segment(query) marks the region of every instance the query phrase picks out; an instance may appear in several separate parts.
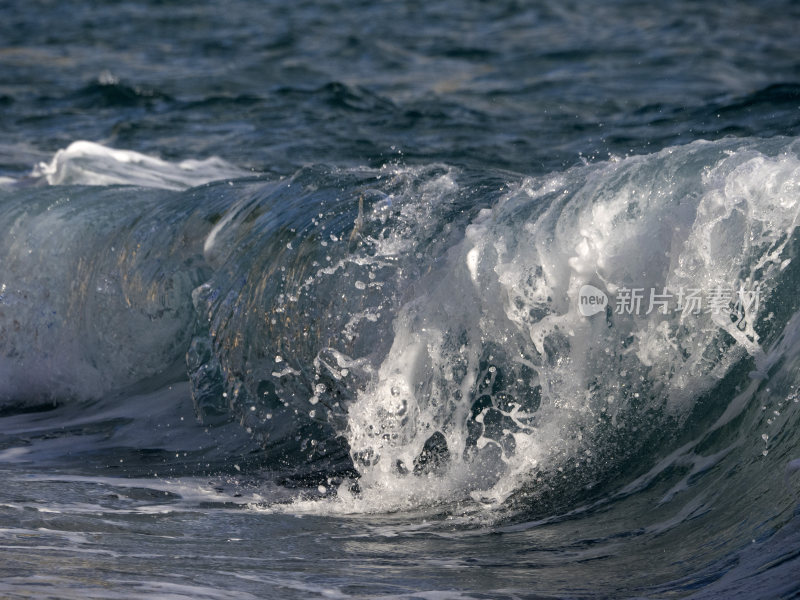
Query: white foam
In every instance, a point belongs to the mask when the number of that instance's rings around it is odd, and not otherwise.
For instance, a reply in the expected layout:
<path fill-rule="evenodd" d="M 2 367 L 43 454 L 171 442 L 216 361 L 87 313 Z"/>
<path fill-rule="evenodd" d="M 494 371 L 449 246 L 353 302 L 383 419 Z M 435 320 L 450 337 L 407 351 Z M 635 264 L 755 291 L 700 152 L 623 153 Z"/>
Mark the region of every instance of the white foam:
<path fill-rule="evenodd" d="M 186 189 L 217 180 L 245 177 L 247 172 L 215 156 L 201 160 L 189 159 L 178 162 L 171 162 L 130 150 L 115 149 L 89 141 L 75 141 L 65 149 L 58 150 L 49 163 L 42 162 L 34 168 L 31 176 L 45 180 L 49 185 L 89 185 L 93 186 L 126 185 L 177 190 Z"/>
<path fill-rule="evenodd" d="M 348 409 L 347 437 L 360 473 L 361 497 L 355 499 L 341 489 L 344 505 L 387 509 L 472 498 L 489 504 L 501 502 L 537 470 L 556 471 L 567 456 L 591 471 L 595 424 L 606 419 L 616 428 L 641 407 L 666 411 L 680 420 L 690 413 L 693 401 L 711 388 L 748 353 L 760 364 L 765 358 L 755 326 L 764 302 L 785 264 L 783 253 L 800 220 L 800 162 L 793 152 L 767 156 L 752 148 L 724 152 L 715 144 L 700 142 L 652 155 L 577 168 L 557 176 L 526 180 L 511 189 L 492 211 L 483 211 L 467 229 L 463 242 L 448 254 L 395 319 L 393 344 L 376 374 Z M 595 284 L 614 294 L 623 285 L 673 289 L 730 286 L 742 280 L 751 283 L 762 283 L 762 306 L 746 308 L 737 323 L 723 314 L 615 315 L 610 326 L 602 314 L 585 318 L 577 308 L 580 287 Z M 541 403 L 533 422 L 519 403 L 500 411 L 517 426 L 502 432 L 513 438 L 515 449 L 508 451 L 496 437 L 484 435 L 477 442 L 478 453 L 464 459 L 469 407 L 481 393 L 475 387 L 492 378 L 484 364 L 492 361 L 492 346 L 506 355 L 498 364 L 508 382 L 504 391 L 518 398 L 534 387 L 541 388 Z M 452 459 L 444 474 L 416 477 L 405 474 L 433 432 L 444 435 Z M 482 450 L 499 449 L 492 459 Z"/>

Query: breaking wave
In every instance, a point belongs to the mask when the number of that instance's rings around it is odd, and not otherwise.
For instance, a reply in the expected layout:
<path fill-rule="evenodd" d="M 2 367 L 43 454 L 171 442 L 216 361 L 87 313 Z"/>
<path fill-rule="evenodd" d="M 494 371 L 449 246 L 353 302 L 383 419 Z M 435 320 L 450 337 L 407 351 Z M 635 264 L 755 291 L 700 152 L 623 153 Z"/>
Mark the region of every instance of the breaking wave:
<path fill-rule="evenodd" d="M 73 405 L 90 411 L 94 401 L 131 402 L 164 386 L 186 381 L 202 428 L 244 435 L 259 464 L 324 490 L 326 510 L 382 511 L 451 502 L 508 507 L 541 517 L 633 494 L 677 469 L 688 473 L 665 498 L 723 460 L 735 460 L 742 479 L 755 478 L 767 460 L 789 478 L 796 439 L 798 330 L 796 232 L 800 210 L 800 159 L 794 138 L 691 143 L 652 154 L 588 164 L 542 178 L 468 171 L 441 164 L 347 169 L 313 165 L 279 181 L 250 176 L 218 159 L 175 163 L 79 141 L 36 169 L 34 178 L 51 186 L 13 184 L 0 189 L 0 254 L 0 396 L 5 414 Z M 580 309 L 581 289 L 595 289 L 608 302 L 590 316 Z M 641 304 L 624 304 L 632 289 L 641 291 Z M 687 293 L 707 303 L 687 307 Z"/>

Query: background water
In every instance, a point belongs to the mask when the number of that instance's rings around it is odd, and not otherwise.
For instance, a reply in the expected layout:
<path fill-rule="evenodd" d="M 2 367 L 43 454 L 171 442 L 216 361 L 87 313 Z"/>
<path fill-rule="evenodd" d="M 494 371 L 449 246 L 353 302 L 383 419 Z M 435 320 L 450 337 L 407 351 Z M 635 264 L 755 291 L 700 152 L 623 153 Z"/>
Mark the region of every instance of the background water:
<path fill-rule="evenodd" d="M 800 10 L 795 3 L 485 2 L 241 2 L 5 2 L 0 9 L 0 552 L 0 595 L 10 598 L 665 598 L 800 598 L 800 405 L 800 320 L 797 294 L 800 203 Z M 617 314 L 612 300 L 619 287 L 725 289 L 741 284 L 761 291 L 759 305 L 698 314 Z M 605 313 L 584 318 L 576 305 L 581 286 L 594 284 L 613 298 Z"/>

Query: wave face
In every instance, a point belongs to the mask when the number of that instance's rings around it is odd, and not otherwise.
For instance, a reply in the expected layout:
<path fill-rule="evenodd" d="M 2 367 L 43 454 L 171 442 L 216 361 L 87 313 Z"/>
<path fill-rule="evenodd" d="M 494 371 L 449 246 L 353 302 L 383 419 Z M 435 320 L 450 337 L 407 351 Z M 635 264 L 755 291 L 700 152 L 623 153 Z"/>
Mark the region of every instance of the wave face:
<path fill-rule="evenodd" d="M 796 470 L 800 334 L 797 251 L 800 210 L 800 141 L 790 138 L 701 141 L 652 154 L 575 167 L 565 172 L 531 179 L 502 172 L 474 172 L 441 164 L 363 168 L 307 167 L 283 179 L 233 178 L 234 168 L 215 161 L 191 164 L 203 185 L 186 189 L 189 166 L 76 143 L 29 179 L 0 187 L 0 374 L 3 415 L 60 409 L 83 415 L 81 424 L 119 419 L 124 405 L 127 434 L 106 433 L 115 448 L 154 451 L 136 402 L 151 411 L 190 393 L 197 422 L 182 422 L 173 468 L 186 467 L 180 452 L 210 434 L 218 461 L 211 465 L 208 451 L 194 458 L 207 469 L 264 468 L 295 485 L 319 486 L 326 500 L 296 504 L 296 511 L 381 512 L 441 505 L 491 509 L 512 523 L 599 510 L 644 525 L 645 539 L 687 526 L 707 512 L 722 511 L 715 524 L 779 520 L 793 500 L 784 493 Z M 707 558 L 712 566 L 730 549 L 747 545 L 752 528 L 743 526 Z M 126 181 L 114 174 L 125 160 L 136 164 Z M 766 493 L 780 499 L 778 512 L 758 499 Z M 82 168 L 66 167 L 75 156 Z"/>
<path fill-rule="evenodd" d="M 639 452 L 662 427 L 684 428 L 697 403 L 742 369 L 763 373 L 767 354 L 793 313 L 794 298 L 790 295 L 800 167 L 795 140 L 700 142 L 650 155 L 579 167 L 538 179 L 468 173 L 442 165 L 372 169 L 305 168 L 286 180 L 223 182 L 179 193 L 134 187 L 32 187 L 5 191 L 3 219 L 3 358 L 9 376 L 2 397 L 92 397 L 163 374 L 164 366 L 185 363 L 199 417 L 209 423 L 239 419 L 265 447 L 288 445 L 281 459 L 300 463 L 325 455 L 335 439 L 346 447 L 365 484 L 408 486 L 406 473 L 436 470 L 449 484 L 441 493 L 478 489 L 504 496 L 531 474 L 569 465 L 594 480 L 600 466 Z M 90 162 L 84 173 L 104 169 L 109 160 L 134 162 L 149 173 L 143 177 L 134 169 L 128 183 L 171 189 L 179 166 L 86 144 L 75 144 L 54 158 L 48 183 L 71 181 L 64 157 Z M 670 310 L 621 310 L 612 300 L 625 288 L 672 292 Z M 724 310 L 676 310 L 678 290 L 702 292 L 708 301 L 715 290 L 729 290 Z M 588 318 L 580 312 L 579 292 L 587 284 L 613 297 L 602 313 Z M 737 302 L 739 289 L 758 290 L 758 302 Z M 212 160 L 198 176 L 200 182 L 220 176 Z"/>
<path fill-rule="evenodd" d="M 257 186 L 228 210 L 205 239 L 203 257 L 215 274 L 192 293 L 200 324 L 187 357 L 197 411 L 210 422 L 233 415 L 285 464 L 307 463 L 347 448 L 363 492 L 382 507 L 387 493 L 402 506 L 469 496 L 486 503 L 526 497 L 569 505 L 627 471 L 646 465 L 686 430 L 711 424 L 755 372 L 762 379 L 774 358 L 768 354 L 794 312 L 792 255 L 796 240 L 798 163 L 794 140 L 763 142 L 701 142 L 647 156 L 576 168 L 560 175 L 474 186 L 469 175 L 443 166 L 346 171 L 308 169 L 281 183 Z M 721 310 L 622 313 L 612 306 L 590 319 L 579 312 L 579 289 L 590 284 L 611 294 L 625 288 L 701 291 L 707 301 L 717 290 L 730 290 Z M 737 304 L 739 289 L 759 296 Z"/>

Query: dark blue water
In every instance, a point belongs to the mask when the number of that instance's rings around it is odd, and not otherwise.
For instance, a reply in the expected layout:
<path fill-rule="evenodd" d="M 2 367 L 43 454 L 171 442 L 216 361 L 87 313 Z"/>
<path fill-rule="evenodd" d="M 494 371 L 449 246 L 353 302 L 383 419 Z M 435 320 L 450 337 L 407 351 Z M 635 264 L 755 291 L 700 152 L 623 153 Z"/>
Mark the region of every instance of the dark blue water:
<path fill-rule="evenodd" d="M 261 3 L 241 2 L 7 2 L 0 7 L 0 528 L 0 595 L 6 598 L 800 598 L 800 328 L 797 253 L 800 245 L 800 10 L 795 3 L 485 2 Z"/>

